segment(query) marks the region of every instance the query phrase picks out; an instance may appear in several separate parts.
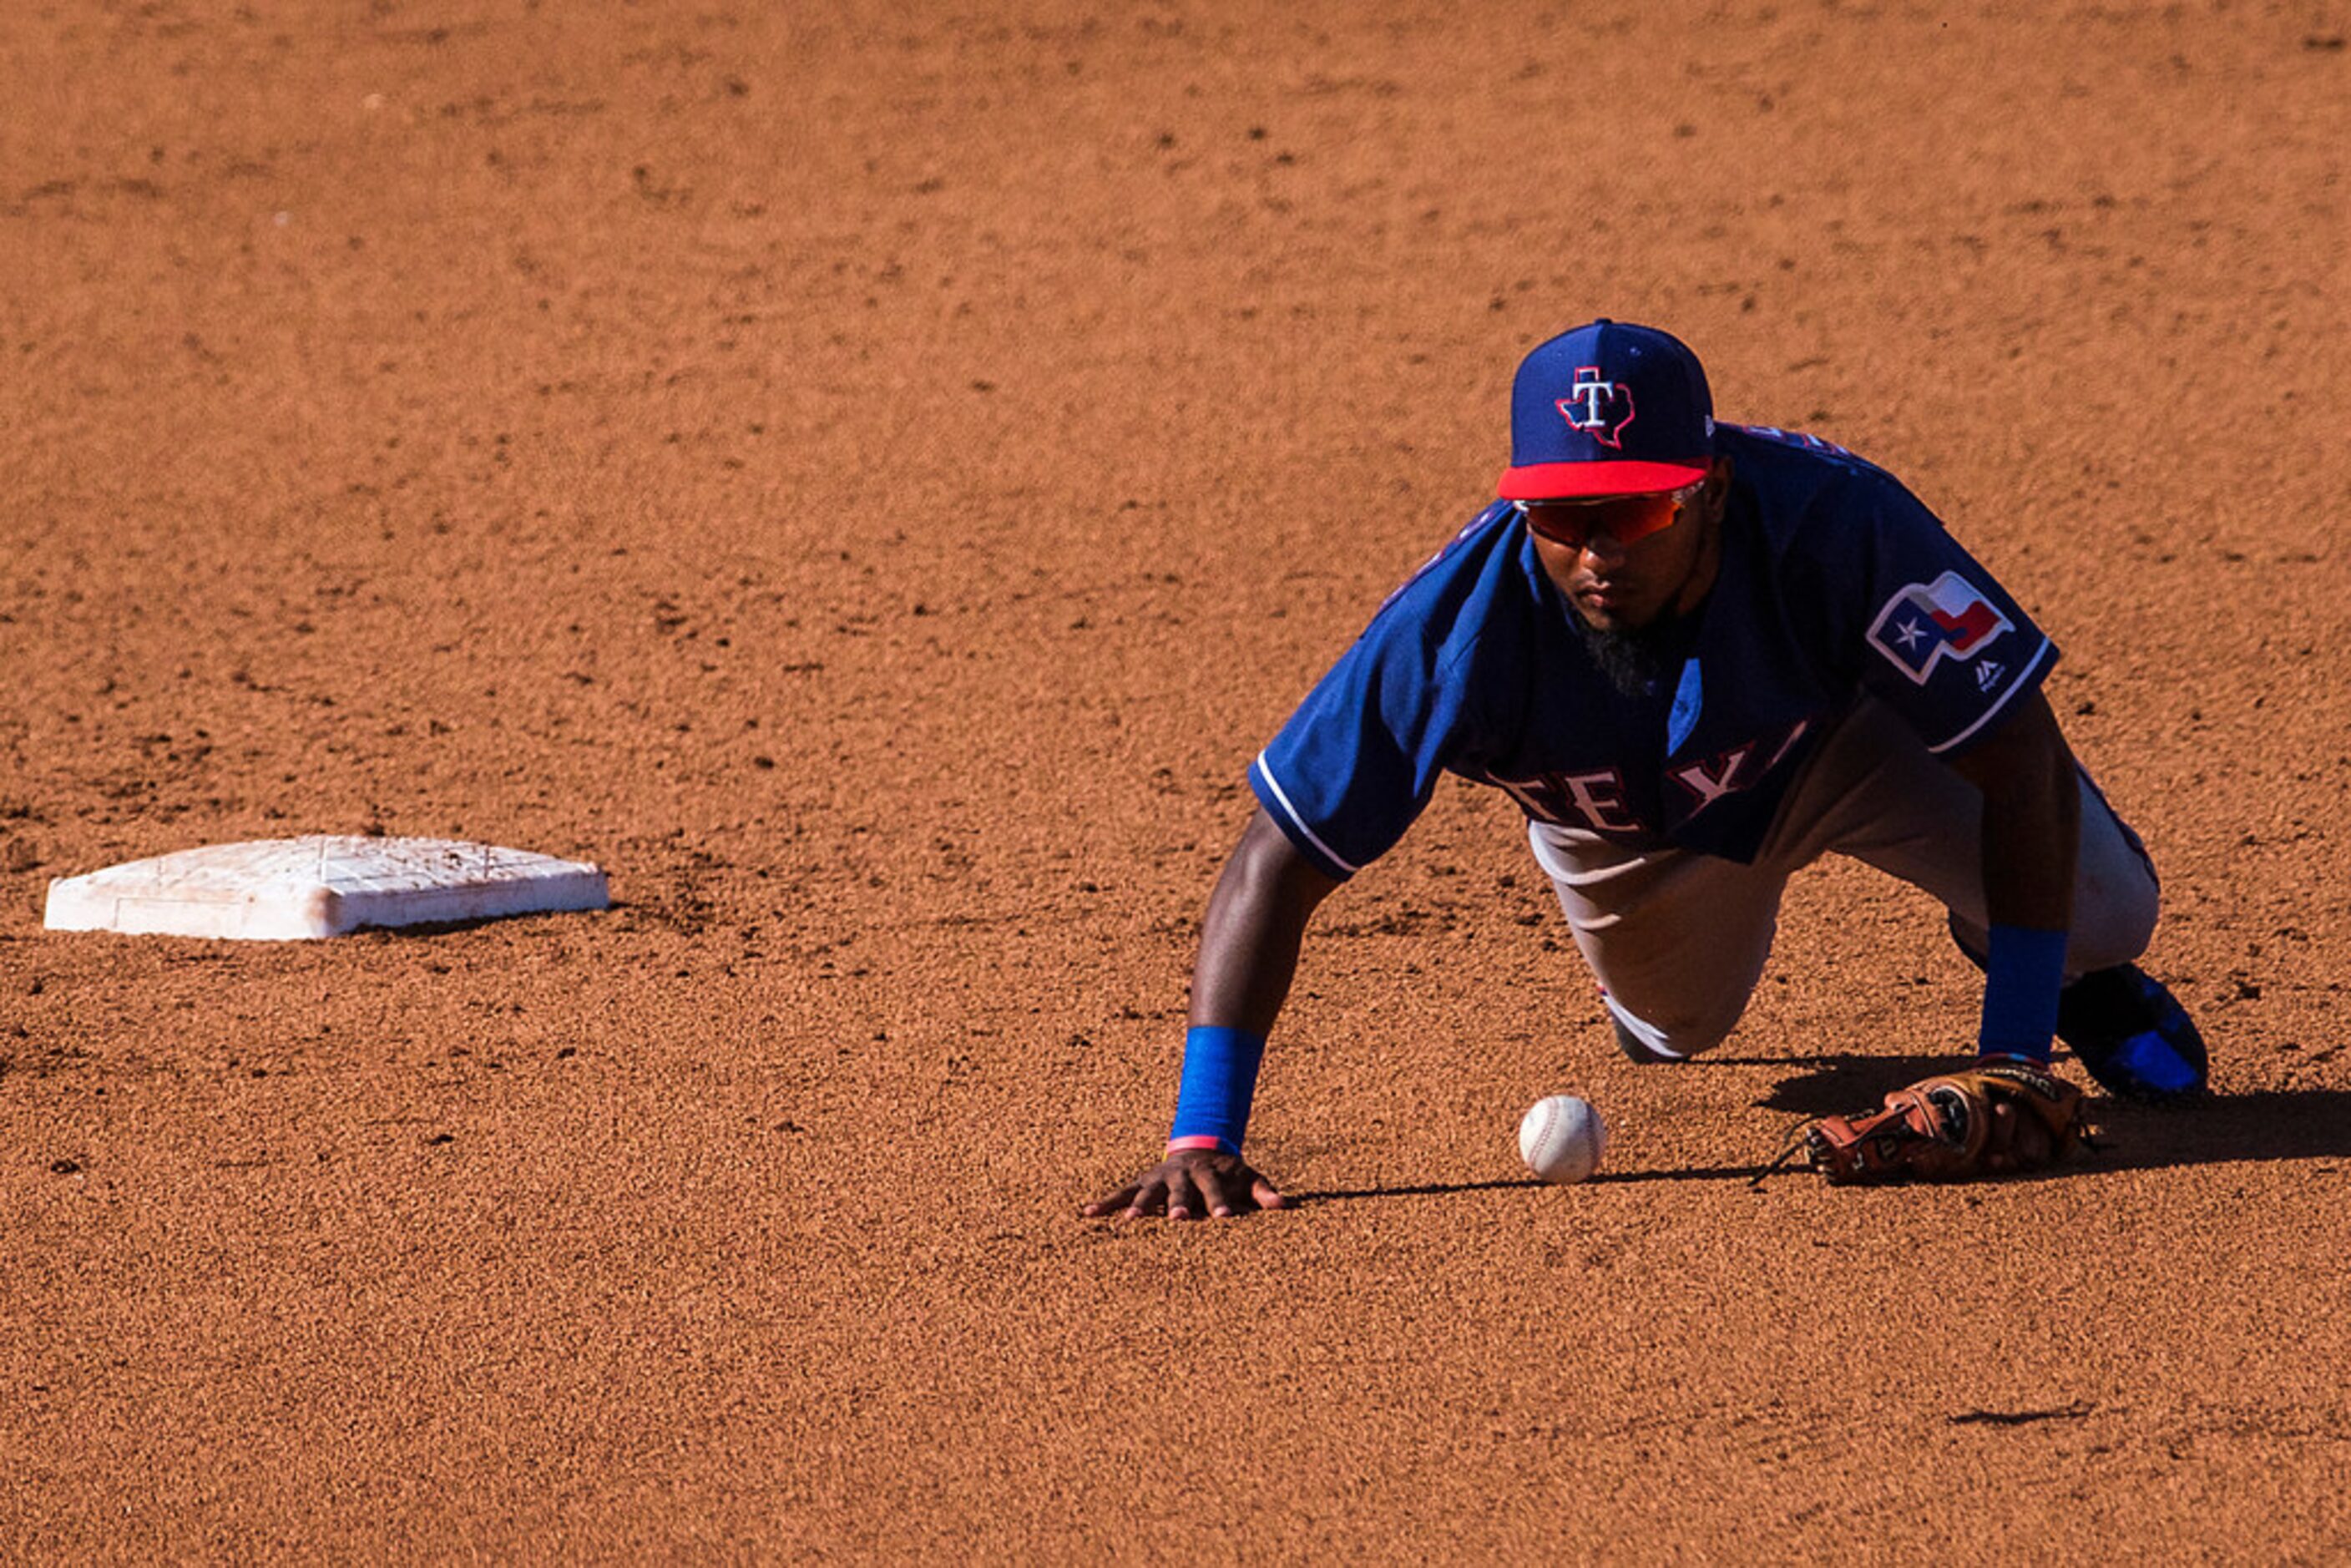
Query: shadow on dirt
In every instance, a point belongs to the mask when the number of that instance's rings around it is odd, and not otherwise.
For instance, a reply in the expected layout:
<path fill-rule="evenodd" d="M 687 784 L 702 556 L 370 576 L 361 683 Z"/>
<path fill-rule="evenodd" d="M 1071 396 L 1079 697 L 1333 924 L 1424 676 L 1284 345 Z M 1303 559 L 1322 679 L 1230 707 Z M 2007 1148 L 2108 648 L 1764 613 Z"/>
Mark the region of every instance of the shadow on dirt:
<path fill-rule="evenodd" d="M 2351 1159 L 2351 1091 L 2313 1089 L 2219 1095 L 2179 1109 L 2160 1110 L 2110 1102 L 2097 1103 L 2093 1108 L 2101 1131 L 2101 1152 L 2087 1168 L 2136 1169 L 2248 1161 Z"/>
<path fill-rule="evenodd" d="M 1964 1064 L 1956 1056 L 1948 1054 L 1896 1056 L 1842 1054 L 1792 1061 L 1782 1059 L 1705 1059 L 1708 1063 L 1780 1068 L 1792 1073 L 1775 1083 L 1768 1093 L 1751 1103 L 1760 1108 L 1807 1117 L 1850 1113 L 1878 1105 L 1886 1094 L 1928 1076 L 1959 1070 Z"/>
<path fill-rule="evenodd" d="M 2156 1108 L 2120 1102 L 2093 1092 L 2092 1119 L 2100 1130 L 2100 1154 L 2073 1169 L 2083 1172 L 2259 1160 L 2351 1158 L 2351 1091 L 2311 1089 L 2216 1095 L 2173 1108 Z M 1954 1069 L 1949 1056 L 1873 1057 L 1845 1055 L 1823 1059 L 1780 1082 L 1755 1105 L 1807 1118 L 1876 1106 L 1884 1094 L 1929 1074 Z M 2075 1067 L 2066 1076 L 2080 1083 L 2084 1077 Z M 2061 1068 L 2072 1059 L 2060 1055 Z"/>
<path fill-rule="evenodd" d="M 392 943 L 470 932 L 491 926 L 510 926 L 522 931 L 551 919 L 575 920 L 583 915 L 632 912 L 632 907 L 616 899 L 610 902 L 605 910 L 567 911 L 538 911 L 437 921 L 414 922 L 394 926 L 363 925 L 353 928 L 347 936 Z"/>
<path fill-rule="evenodd" d="M 2351 1159 L 2351 1090 L 2299 1090 L 2217 1095 L 2177 1108 L 2158 1109 L 2096 1097 L 2091 1103 L 2100 1139 L 2097 1153 L 2057 1171 L 2040 1173 L 2040 1179 L 2118 1171 L 2249 1161 Z M 1823 1060 L 1815 1070 L 1784 1080 L 1756 1105 L 1804 1118 L 1855 1111 L 1876 1104 L 1885 1093 L 1954 1065 L 1949 1056 L 1886 1058 L 1848 1056 Z M 1291 1199 L 1301 1206 L 1364 1198 L 1438 1196 L 1540 1187 L 1543 1183 L 1531 1178 L 1294 1193 Z M 1638 1171 L 1604 1171 L 1592 1176 L 1591 1185 L 1693 1181 L 1751 1181 L 1770 1167 L 1757 1164 Z M 1781 1065 L 1752 1058 L 1740 1065 Z"/>
<path fill-rule="evenodd" d="M 1367 1198 L 1450 1195 L 1486 1191 L 1540 1187 L 1545 1184 L 1532 1177 L 1517 1179 L 1450 1184 L 1436 1184 L 1327 1191 L 1294 1192 L 1287 1195 L 1294 1205 L 1301 1207 L 1316 1204 Z"/>
<path fill-rule="evenodd" d="M 1287 1195 L 1299 1206 L 1365 1198 L 1455 1195 L 1486 1191 L 1541 1188 L 1547 1184 L 1531 1177 L 1519 1179 L 1293 1193 Z M 1724 1167 L 1692 1167 L 1648 1171 L 1604 1171 L 1592 1176 L 1586 1184 L 1590 1186 L 1694 1180 L 1751 1180 L 1767 1167 L 1761 1165 Z"/>

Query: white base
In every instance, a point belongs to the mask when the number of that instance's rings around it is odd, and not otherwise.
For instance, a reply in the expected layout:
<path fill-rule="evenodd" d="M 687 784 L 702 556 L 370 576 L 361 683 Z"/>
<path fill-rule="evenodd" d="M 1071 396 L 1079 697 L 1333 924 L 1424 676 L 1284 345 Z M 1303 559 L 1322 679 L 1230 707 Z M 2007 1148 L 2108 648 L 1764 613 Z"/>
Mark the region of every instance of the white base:
<path fill-rule="evenodd" d="M 508 848 L 433 839 L 313 836 L 209 846 L 114 866 L 49 883 L 45 920 L 48 928 L 256 940 L 296 940 L 336 936 L 360 928 L 477 920 L 535 913 L 603 909 L 609 902 L 606 874 L 597 866 Z"/>

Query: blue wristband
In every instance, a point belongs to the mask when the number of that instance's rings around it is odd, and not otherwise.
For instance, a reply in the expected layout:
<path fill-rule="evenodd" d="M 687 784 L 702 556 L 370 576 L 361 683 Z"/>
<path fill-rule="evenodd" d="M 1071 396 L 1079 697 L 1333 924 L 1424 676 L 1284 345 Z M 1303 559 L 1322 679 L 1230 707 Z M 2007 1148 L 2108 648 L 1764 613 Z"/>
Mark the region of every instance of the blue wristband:
<path fill-rule="evenodd" d="M 2056 1030 L 2059 993 L 2063 987 L 2068 933 L 1993 924 L 1990 930 L 1990 944 L 1979 1045 L 1980 1057 L 2001 1056 L 2047 1065 L 2052 1052 L 2052 1039 Z"/>
<path fill-rule="evenodd" d="M 1195 1025 L 1187 1030 L 1180 1089 L 1169 1143 L 1195 1148 L 1214 1145 L 1231 1155 L 1240 1152 L 1266 1040 L 1263 1037 L 1235 1029 Z"/>

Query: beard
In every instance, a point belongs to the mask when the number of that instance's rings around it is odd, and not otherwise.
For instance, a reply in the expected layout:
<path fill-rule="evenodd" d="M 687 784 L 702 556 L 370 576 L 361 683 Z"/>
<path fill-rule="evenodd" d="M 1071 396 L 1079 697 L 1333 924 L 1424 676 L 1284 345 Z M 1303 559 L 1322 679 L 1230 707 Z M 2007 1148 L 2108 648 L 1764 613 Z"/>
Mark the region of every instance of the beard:
<path fill-rule="evenodd" d="M 1678 620 L 1667 615 L 1643 628 L 1603 631 L 1593 626 L 1571 608 L 1569 614 L 1581 642 L 1601 673 L 1620 694 L 1632 699 L 1651 695 L 1675 675 L 1684 654 L 1684 628 Z"/>

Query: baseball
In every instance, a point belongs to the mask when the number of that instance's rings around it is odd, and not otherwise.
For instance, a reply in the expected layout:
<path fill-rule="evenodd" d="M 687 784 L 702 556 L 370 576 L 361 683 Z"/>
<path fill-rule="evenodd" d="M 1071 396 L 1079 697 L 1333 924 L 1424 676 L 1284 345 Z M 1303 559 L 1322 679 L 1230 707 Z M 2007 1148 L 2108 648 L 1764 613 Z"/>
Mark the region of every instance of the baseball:
<path fill-rule="evenodd" d="M 1579 1183 L 1590 1176 L 1601 1163 L 1606 1142 L 1606 1128 L 1598 1112 L 1587 1102 L 1575 1096 L 1561 1094 L 1541 1099 L 1525 1113 L 1519 1128 L 1519 1146 L 1524 1163 L 1534 1175 L 1549 1183 L 1562 1185 Z"/>

